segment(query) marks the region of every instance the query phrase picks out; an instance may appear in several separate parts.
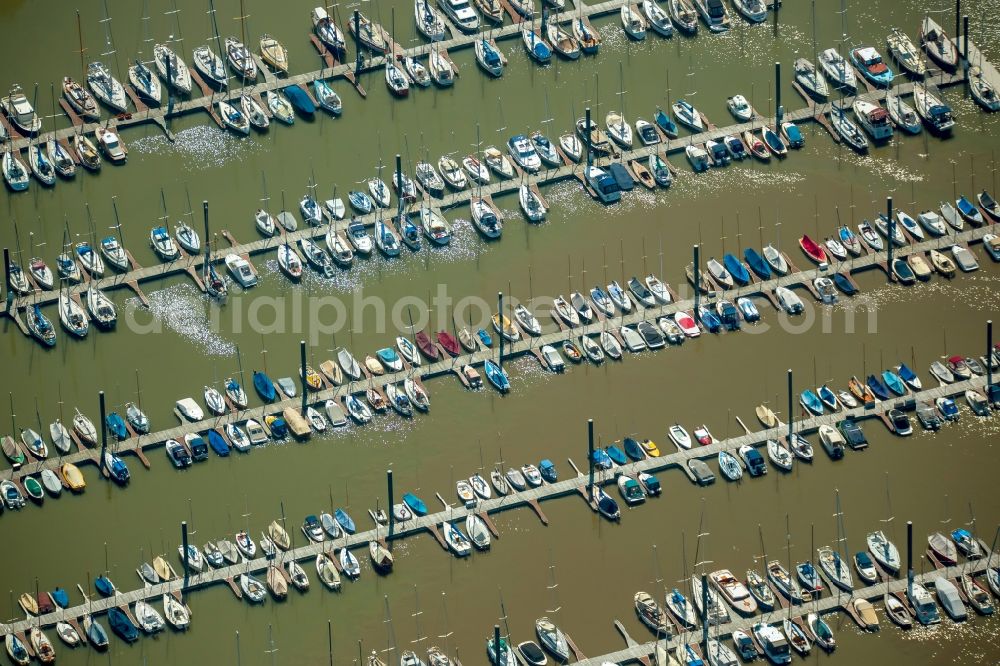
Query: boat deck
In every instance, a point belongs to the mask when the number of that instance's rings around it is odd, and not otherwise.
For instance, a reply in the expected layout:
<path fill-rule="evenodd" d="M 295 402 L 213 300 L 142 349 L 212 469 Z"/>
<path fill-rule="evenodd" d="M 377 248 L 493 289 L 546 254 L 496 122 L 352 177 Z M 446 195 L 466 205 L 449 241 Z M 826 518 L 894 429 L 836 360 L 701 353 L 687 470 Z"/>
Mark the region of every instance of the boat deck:
<path fill-rule="evenodd" d="M 392 534 L 387 535 L 384 528 L 367 530 L 333 541 L 310 543 L 279 554 L 277 560 L 278 565 L 290 559 L 301 561 L 313 559 L 321 552 L 332 553 L 335 549 L 364 547 L 373 539 L 400 539 L 427 531 L 440 540 L 437 528 L 445 521 L 460 521 L 470 513 L 491 515 L 507 510 L 527 506 L 536 510 L 542 518 L 538 502 L 572 494 L 587 495 L 583 491 L 588 483 L 587 475 L 579 474 L 575 477 L 504 496 L 481 501 L 471 507 L 456 504 L 443 510 L 395 525 Z M 265 571 L 274 561 L 261 557 L 252 561 L 192 574 L 187 578 L 182 578 L 121 593 L 112 598 L 96 599 L 87 604 L 0 626 L 0 634 L 23 631 L 40 622 L 42 626 L 50 626 L 61 620 L 81 617 L 88 612 L 101 613 L 110 607 L 131 604 L 140 599 L 155 599 L 166 593 L 180 595 L 188 591 L 220 583 L 229 584 L 242 573 Z M 624 465 L 616 471 L 634 475 L 641 471 L 658 472 L 678 467 L 686 468 L 689 460 L 696 459 L 708 460 L 716 457 L 721 450 L 735 451 L 742 445 L 761 446 L 769 439 L 783 437 L 787 432 L 785 426 L 746 434 L 716 443 Z M 932 400 L 941 396 L 961 395 L 968 388 L 983 388 L 986 378 L 977 377 L 962 382 L 936 387 L 896 400 L 879 402 L 851 410 L 803 419 L 795 423 L 796 432 L 809 434 L 825 424 L 833 424 L 848 416 L 858 419 L 874 417 L 902 403 L 914 400 Z M 652 651 L 652 643 L 620 653 L 613 661 L 636 659 L 642 650 Z M 820 601 L 820 610 L 831 610 L 841 605 L 844 596 Z M 861 594 L 880 596 L 885 592 L 884 585 L 862 589 Z M 595 474 L 595 483 L 612 483 L 611 474 Z M 730 629 L 749 626 L 754 620 L 742 620 L 731 625 Z M 888 584 L 895 590 L 903 582 L 894 581 Z M 975 566 L 983 566 L 986 561 L 980 560 Z"/>

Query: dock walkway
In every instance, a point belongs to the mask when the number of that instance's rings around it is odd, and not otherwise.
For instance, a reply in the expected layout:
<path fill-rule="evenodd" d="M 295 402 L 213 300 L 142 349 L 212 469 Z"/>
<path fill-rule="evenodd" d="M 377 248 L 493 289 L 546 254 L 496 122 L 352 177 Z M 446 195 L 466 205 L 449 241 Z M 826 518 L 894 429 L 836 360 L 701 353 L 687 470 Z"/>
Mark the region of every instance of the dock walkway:
<path fill-rule="evenodd" d="M 543 345 L 559 346 L 563 341 L 576 339 L 584 335 L 597 335 L 604 331 L 616 331 L 623 325 L 634 325 L 642 321 L 656 322 L 660 317 L 669 316 L 681 311 L 692 312 L 694 300 L 690 298 L 644 309 L 633 301 L 635 306 L 629 314 L 571 328 L 560 325 L 559 330 L 532 337 L 525 334 L 519 342 L 504 344 L 504 359 L 527 354 L 537 354 Z M 397 383 L 409 378 L 425 379 L 459 373 L 465 365 L 477 366 L 498 355 L 495 349 L 485 349 L 455 357 L 444 355 L 442 360 L 417 367 L 405 367 L 401 371 L 362 379 L 318 391 L 309 391 L 309 404 L 321 404 L 329 399 L 338 399 L 374 388 L 382 390 L 387 383 Z M 244 410 L 233 410 L 226 414 L 127 439 L 109 444 L 111 450 L 121 453 L 135 452 L 161 446 L 169 439 L 184 441 L 184 435 L 205 432 L 209 429 L 222 430 L 223 426 L 252 419 L 262 423 L 266 415 L 282 413 L 286 408 L 299 409 L 302 401 L 297 396 Z M 773 299 L 775 288 L 804 286 L 813 294 L 812 281 L 815 277 L 841 272 L 848 275 L 876 267 L 885 268 L 884 254 L 869 254 L 830 265 L 826 270 L 814 268 L 720 292 L 720 296 L 734 301 L 739 297 L 755 295 Z M 7 469 L 0 470 L 0 479 L 12 479 L 19 482 L 23 476 L 37 473 L 46 468 L 54 469 L 66 462 L 76 464 L 97 462 L 96 450 L 82 448 L 76 453 L 29 463 L 17 470 Z M 978 242 L 992 227 L 988 225 L 894 249 L 894 257 L 905 257 L 914 253 L 922 253 L 942 246 Z M 710 303 L 712 298 L 702 297 L 702 303 Z"/>
<path fill-rule="evenodd" d="M 488 200 L 494 196 L 516 193 L 522 183 L 535 187 L 573 178 L 582 182 L 585 164 L 567 161 L 563 166 L 545 169 L 533 174 L 524 174 L 512 179 L 498 179 L 494 173 L 488 185 L 450 192 L 439 198 L 429 198 L 408 205 L 407 212 L 414 213 L 424 206 L 441 209 L 451 209 L 466 205 L 480 196 Z M 342 233 L 353 220 L 370 228 L 388 212 L 378 211 L 354 219 L 334 220 L 324 211 L 328 223 L 243 243 L 233 243 L 231 247 L 210 252 L 210 261 L 217 263 L 230 253 L 246 257 L 273 250 L 284 243 L 295 244 L 301 239 L 307 238 L 322 242 L 330 228 Z M 757 118 L 752 121 L 709 130 L 695 135 L 686 136 L 656 144 L 597 158 L 593 162 L 600 166 L 615 161 L 627 163 L 644 159 L 655 152 L 666 158 L 683 152 L 688 145 L 719 139 L 728 135 L 740 136 L 746 130 L 759 129 L 763 123 L 775 120 Z M 143 282 L 161 279 L 186 272 L 197 279 L 204 261 L 204 255 L 192 256 L 184 254 L 173 262 L 135 268 L 129 272 L 109 275 L 92 282 L 102 290 L 126 285 L 141 295 L 139 287 Z M 44 305 L 56 302 L 59 296 L 57 291 L 37 291 L 26 296 L 15 297 L 7 316 L 12 316 L 32 305 Z M 784 115 L 783 120 L 795 122 L 815 121 L 832 108 L 832 102 L 804 107 Z M 944 75 L 934 79 L 940 85 L 951 85 L 963 82 L 962 75 Z M 887 92 L 884 88 L 857 96 L 869 100 L 882 100 Z M 90 279 L 65 289 L 71 294 L 82 294 L 91 283 Z M 913 83 L 901 83 L 895 89 L 899 95 L 912 93 Z M 253 211 L 246 211 L 247 229 L 253 229 Z M 232 238 L 228 231 L 222 230 L 222 237 Z M 846 98 L 844 104 L 849 105 L 854 98 Z"/>
<path fill-rule="evenodd" d="M 472 507 L 458 505 L 396 525 L 391 536 L 384 527 L 356 533 L 334 541 L 311 543 L 278 554 L 277 561 L 279 565 L 289 560 L 306 561 L 339 548 L 364 548 L 370 540 L 384 539 L 395 540 L 427 531 L 433 534 L 444 521 L 461 521 L 470 513 L 489 515 L 520 507 L 536 509 L 539 502 L 572 494 L 586 495 L 588 476 L 580 474 L 575 477 L 508 495 L 480 501 Z M 40 617 L 0 626 L 0 634 L 27 630 L 39 622 L 45 627 L 60 621 L 81 617 L 88 612 L 99 613 L 111 607 L 132 604 L 139 599 L 156 599 L 165 594 L 177 594 L 221 583 L 229 584 L 243 573 L 264 571 L 275 561 L 260 557 L 251 561 L 192 574 L 187 581 L 182 578 L 121 593 L 111 598 L 96 599 L 87 604 L 46 614 Z M 787 426 L 755 432 L 707 445 L 630 463 L 615 470 L 632 476 L 642 472 L 654 473 L 673 468 L 687 469 L 688 460 L 696 459 L 705 460 L 715 458 L 722 449 L 734 452 L 743 445 L 764 446 L 768 439 L 779 439 L 787 435 Z M 879 416 L 900 404 L 911 400 L 930 401 L 942 396 L 960 395 L 970 388 L 983 388 L 986 378 L 976 377 L 969 380 L 925 390 L 907 397 L 876 403 L 850 410 L 803 419 L 794 424 L 796 433 L 811 433 L 824 424 L 833 424 L 847 417 L 861 419 Z M 595 472 L 595 483 L 603 484 L 613 482 L 612 474 Z"/>

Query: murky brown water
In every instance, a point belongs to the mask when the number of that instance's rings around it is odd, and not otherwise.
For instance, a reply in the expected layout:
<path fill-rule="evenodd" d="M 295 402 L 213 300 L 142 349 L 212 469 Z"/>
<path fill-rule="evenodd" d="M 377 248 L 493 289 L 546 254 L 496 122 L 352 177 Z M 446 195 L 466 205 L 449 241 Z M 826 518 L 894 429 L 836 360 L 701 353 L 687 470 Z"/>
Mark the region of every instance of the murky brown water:
<path fill-rule="evenodd" d="M 92 481 L 86 493 L 0 517 L 3 534 L 0 617 L 15 617 L 15 596 L 36 586 L 70 588 L 106 569 L 121 588 L 136 585 L 133 568 L 152 553 L 176 553 L 180 520 L 192 520 L 198 543 L 251 525 L 257 532 L 284 509 L 291 523 L 331 505 L 347 506 L 358 521 L 384 492 L 384 471 L 394 469 L 398 494 L 410 489 L 435 506 L 435 491 L 451 500 L 454 480 L 501 458 L 513 465 L 548 457 L 567 475 L 566 457 L 585 462 L 587 417 L 604 442 L 632 433 L 666 442 L 666 425 L 707 423 L 717 437 L 740 433 L 736 415 L 753 427 L 753 407 L 766 399 L 784 413 L 785 369 L 795 370 L 797 386 L 834 383 L 908 360 L 921 372 L 944 353 L 981 354 L 986 318 L 997 318 L 1000 271 L 981 253 L 981 272 L 911 288 L 888 287 L 875 271 L 858 279 L 876 319 L 859 314 L 852 333 L 842 306 L 806 327 L 801 318 L 782 326 L 773 310 L 760 301 L 767 332 L 709 338 L 609 365 L 573 367 L 562 378 L 545 374 L 531 358 L 512 362 L 513 394 L 469 393 L 449 378 L 431 381 L 433 413 L 405 424 L 393 417 L 307 444 L 274 445 L 174 473 L 157 450 L 148 473 L 129 459 L 135 479 L 126 491 Z M 78 406 L 94 416 L 100 388 L 116 408 L 135 397 L 138 368 L 144 406 L 158 428 L 173 425 L 172 402 L 238 371 L 237 345 L 245 372 L 266 366 L 272 376 L 294 375 L 300 339 L 318 335 L 310 353 L 317 364 L 342 344 L 363 355 L 393 341 L 392 306 L 408 295 L 425 300 L 442 286 L 452 301 L 433 306 L 433 316 L 450 318 L 460 298 L 477 297 L 492 305 L 499 289 L 519 297 L 555 295 L 649 270 L 680 288 L 693 243 L 702 242 L 709 256 L 778 240 L 789 249 L 803 232 L 822 237 L 838 224 L 873 216 L 889 193 L 910 213 L 979 188 L 999 189 L 991 166 L 1000 126 L 954 90 L 946 93 L 960 120 L 954 139 L 906 138 L 862 158 L 837 149 L 819 128 L 806 127 L 808 146 L 779 165 L 748 164 L 694 178 L 680 157 L 681 176 L 669 192 L 634 192 L 612 210 L 592 204 L 569 182 L 543 189 L 554 209 L 544 226 L 522 223 L 513 196 L 498 201 L 510 214 L 502 242 L 487 245 L 460 227 L 452 247 L 388 262 L 378 257 L 329 283 L 314 278 L 294 288 L 278 272 L 273 257 L 254 260 L 267 274 L 251 296 L 229 300 L 214 331 L 204 323 L 205 302 L 185 276 L 145 285 L 154 307 L 134 316 L 160 333 L 96 333 L 46 353 L 4 323 L 1 389 L 12 394 L 18 424 L 34 423 L 36 398 L 43 425 Z M 662 476 L 667 492 L 612 525 L 599 521 L 576 496 L 544 504 L 550 527 L 520 509 L 495 518 L 502 535 L 490 553 L 456 562 L 427 535 L 397 543 L 397 570 L 383 579 L 369 570 L 337 596 L 320 589 L 257 609 L 236 601 L 224 586 L 190 595 L 195 622 L 187 635 L 144 639 L 131 648 L 114 639 L 110 656 L 60 650 L 60 663 L 235 663 L 238 644 L 242 664 L 327 663 L 327 621 L 332 622 L 335 661 L 347 664 L 363 650 L 448 644 L 466 664 L 483 663 L 483 641 L 500 615 L 501 592 L 514 640 L 527 640 L 536 616 L 553 615 L 588 656 L 623 646 L 611 623 L 620 618 L 636 639 L 649 638 L 630 606 L 635 590 L 673 586 L 693 564 L 700 517 L 705 523 L 699 558 L 741 572 L 760 554 L 759 524 L 769 556 L 783 552 L 786 515 L 791 525 L 793 558 L 807 557 L 814 525 L 816 546 L 835 538 L 834 494 L 839 488 L 851 549 L 887 515 L 887 480 L 896 541 L 902 545 L 904 520 L 914 520 L 918 544 L 927 532 L 968 522 L 972 507 L 980 534 L 990 540 L 1000 511 L 993 485 L 998 426 L 964 417 L 937 435 L 897 439 L 875 422 L 865 427 L 873 446 L 834 465 L 823 457 L 789 475 L 697 490 L 679 473 Z M 61 241 L 64 215 L 74 235 L 86 234 L 88 202 L 100 233 L 112 223 L 111 196 L 117 196 L 127 245 L 143 265 L 155 261 L 144 240 L 160 213 L 160 186 L 172 221 L 203 199 L 211 201 L 214 228 L 229 228 L 241 241 L 255 237 L 251 215 L 262 195 L 261 171 L 276 212 L 283 190 L 291 210 L 314 173 L 322 196 L 343 195 L 399 151 L 409 163 L 449 151 L 472 152 L 478 124 L 484 144 L 501 144 L 512 134 L 545 124 L 555 138 L 589 102 L 603 116 L 624 88 L 627 115 L 648 117 L 665 102 L 668 69 L 672 99 L 685 94 L 719 125 L 728 118 L 724 98 L 740 91 L 766 112 L 775 59 L 787 64 L 812 50 L 808 3 L 786 3 L 777 41 L 770 27 L 740 27 L 727 36 L 627 44 L 615 16 L 596 21 L 606 37 L 600 57 L 538 69 L 513 39 L 501 43 L 512 64 L 499 82 L 481 76 L 468 49 L 455 56 L 463 74 L 452 91 L 416 90 L 406 102 L 391 102 L 378 73 L 364 77 L 369 100 L 338 84 L 346 114 L 239 140 L 223 135 L 197 114 L 173 122 L 180 141 L 172 146 L 153 128 L 126 131 L 130 163 L 44 191 L 34 182 L 28 194 L 0 196 L 6 217 L 16 221 L 25 256 L 31 231 L 51 266 Z M 79 71 L 74 14 L 50 6 L 9 3 L 0 8 L 0 60 L 9 64 L 0 85 L 40 83 L 37 107 L 50 108 L 48 82 Z M 995 620 L 901 634 L 893 628 L 862 637 L 847 619 L 836 618 L 837 660 L 872 664 L 891 657 L 915 664 L 994 663 L 1000 656 Z M 310 7 L 247 2 L 251 34 L 269 31 L 291 47 L 293 71 L 307 71 L 316 62 L 305 38 Z M 379 330 L 377 307 L 347 308 L 350 329 L 322 336 L 294 316 L 291 301 L 303 296 L 360 294 L 384 300 L 389 323 Z M 880 45 L 889 26 L 899 25 L 915 37 L 924 2 L 850 5 L 847 31 Z M 140 43 L 137 6 L 119 2 L 110 7 L 122 67 Z M 997 7 L 968 2 L 976 38 L 996 60 Z M 179 2 L 187 52 L 210 33 L 201 2 Z M 817 2 L 819 48 L 828 47 L 842 30 L 836 2 Z M 397 41 L 409 46 L 416 36 L 407 4 L 382 2 L 377 12 L 387 25 L 395 5 Z M 100 2 L 80 6 L 90 55 L 103 50 Z M 154 2 L 150 32 L 160 40 L 175 27 Z M 232 30 L 237 2 L 218 4 L 222 31 Z M 280 324 L 263 336 L 246 323 L 255 313 Z M 781 94 L 787 108 L 799 107 L 786 74 Z M 125 312 L 134 309 L 125 290 L 109 291 Z M 278 297 L 284 312 L 261 306 L 263 297 Z M 0 239 L 14 246 L 13 224 L 5 224 Z M 550 564 L 559 588 L 551 593 Z"/>

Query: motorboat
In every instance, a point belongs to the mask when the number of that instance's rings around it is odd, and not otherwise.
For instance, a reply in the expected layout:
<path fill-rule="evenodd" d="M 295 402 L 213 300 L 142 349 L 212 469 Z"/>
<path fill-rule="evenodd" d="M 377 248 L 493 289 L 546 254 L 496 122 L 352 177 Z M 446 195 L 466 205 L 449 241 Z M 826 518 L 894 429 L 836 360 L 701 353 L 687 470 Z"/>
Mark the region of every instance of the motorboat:
<path fill-rule="evenodd" d="M 728 31 L 731 24 L 728 11 L 721 0 L 692 0 L 695 6 L 702 19 L 712 33 L 719 33 Z"/>
<path fill-rule="evenodd" d="M 889 140 L 894 135 L 888 112 L 877 103 L 863 100 L 856 100 L 852 106 L 853 111 L 858 123 L 869 135 L 876 142 Z"/>
<path fill-rule="evenodd" d="M 877 50 L 869 45 L 850 49 L 850 57 L 851 61 L 868 82 L 878 87 L 890 87 L 894 78 L 893 72 L 886 64 Z"/>

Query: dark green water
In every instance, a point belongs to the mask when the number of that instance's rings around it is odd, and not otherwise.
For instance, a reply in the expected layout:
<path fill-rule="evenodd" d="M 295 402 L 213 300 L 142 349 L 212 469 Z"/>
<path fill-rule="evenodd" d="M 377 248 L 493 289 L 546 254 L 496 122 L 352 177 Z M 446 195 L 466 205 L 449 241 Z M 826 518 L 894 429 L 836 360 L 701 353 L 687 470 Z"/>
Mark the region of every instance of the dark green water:
<path fill-rule="evenodd" d="M 106 569 L 121 588 L 136 585 L 133 568 L 153 553 L 175 554 L 180 520 L 192 520 L 199 544 L 249 525 L 257 533 L 284 510 L 291 524 L 334 503 L 359 518 L 385 494 L 384 471 L 393 468 L 399 493 L 410 489 L 436 507 L 435 491 L 451 501 L 454 480 L 502 458 L 510 465 L 551 457 L 563 475 L 585 460 L 587 417 L 604 443 L 632 432 L 665 443 L 668 424 L 708 425 L 717 437 L 740 433 L 736 415 L 753 428 L 753 407 L 766 400 L 783 413 L 785 369 L 795 370 L 797 387 L 834 384 L 908 360 L 921 372 L 943 354 L 981 354 L 985 319 L 997 316 L 999 272 L 981 252 L 979 273 L 911 288 L 887 287 L 880 273 L 861 275 L 862 301 L 876 312 L 874 323 L 859 315 L 850 331 L 842 305 L 805 327 L 800 319 L 782 327 L 773 309 L 759 301 L 768 331 L 703 339 L 602 367 L 580 366 L 553 378 L 529 358 L 512 362 L 513 394 L 469 393 L 451 379 L 431 380 L 432 413 L 406 424 L 393 417 L 307 444 L 275 445 L 175 473 L 158 450 L 148 472 L 129 459 L 135 479 L 126 491 L 98 483 L 91 467 L 87 493 L 1 516 L 3 535 L 0 617 L 16 617 L 15 599 L 22 591 L 74 585 Z M 778 240 L 803 267 L 794 240 L 803 233 L 823 238 L 839 224 L 871 217 L 890 193 L 911 214 L 961 193 L 999 188 L 992 169 L 1000 120 L 981 113 L 956 89 L 945 93 L 960 122 L 953 139 L 904 138 L 861 158 L 835 147 L 820 128 L 806 125 L 807 146 L 779 165 L 746 164 L 695 177 L 678 157 L 681 176 L 669 192 L 634 192 L 613 209 L 591 203 L 569 182 L 542 189 L 553 208 L 545 225 L 524 224 L 512 196 L 497 201 L 509 213 L 503 241 L 486 245 L 460 225 L 452 247 L 391 261 L 371 259 L 330 283 L 315 278 L 296 288 L 278 273 L 273 254 L 255 259 L 266 275 L 251 295 L 229 300 L 214 331 L 203 322 L 207 306 L 186 276 L 143 285 L 155 307 L 134 317 L 161 332 L 116 331 L 42 350 L 7 323 L 0 341 L 0 392 L 11 392 L 19 425 L 33 423 L 36 398 L 43 425 L 76 406 L 94 416 L 100 388 L 116 408 L 135 397 L 138 368 L 144 406 L 157 428 L 173 426 L 172 403 L 238 371 L 237 345 L 246 371 L 266 366 L 272 376 L 295 375 L 299 340 L 318 333 L 293 314 L 292 301 L 330 295 L 346 302 L 347 326 L 318 337 L 309 351 L 316 365 L 343 344 L 361 357 L 394 340 L 399 326 L 379 323 L 374 304 L 353 314 L 357 295 L 381 299 L 388 314 L 402 298 L 446 292 L 452 300 L 429 313 L 447 322 L 466 296 L 493 304 L 497 290 L 541 298 L 653 270 L 680 290 L 693 243 L 702 242 L 709 256 Z M 236 663 L 237 629 L 242 664 L 327 664 L 327 621 L 332 623 L 336 661 L 347 664 L 363 650 L 446 643 L 465 664 L 483 663 L 483 642 L 499 615 L 501 590 L 514 640 L 527 640 L 536 616 L 553 615 L 587 655 L 597 656 L 624 645 L 610 623 L 619 617 L 637 640 L 649 637 L 630 608 L 634 591 L 673 587 L 693 563 L 700 517 L 706 522 L 698 558 L 741 572 L 760 554 L 759 523 L 769 557 L 783 552 L 786 515 L 791 525 L 793 558 L 806 558 L 813 524 L 817 547 L 834 539 L 834 494 L 839 488 L 852 549 L 887 516 L 887 476 L 895 540 L 902 545 L 904 520 L 914 520 L 918 544 L 928 532 L 967 523 L 971 504 L 980 534 L 990 540 L 1000 511 L 993 487 L 997 428 L 964 412 L 962 421 L 937 435 L 897 439 L 876 422 L 865 426 L 873 447 L 834 465 L 823 457 L 789 475 L 698 490 L 679 474 L 664 475 L 665 495 L 625 515 L 620 527 L 601 522 L 575 496 L 544 504 L 548 528 L 526 510 L 500 514 L 493 552 L 456 562 L 427 535 L 398 543 L 396 571 L 383 579 L 369 570 L 337 596 L 315 587 L 284 602 L 251 609 L 222 587 L 190 595 L 195 623 L 186 636 L 168 635 L 126 647 L 116 640 L 109 656 L 60 650 L 59 663 Z M 250 240 L 264 172 L 272 210 L 293 209 L 313 174 L 324 198 L 353 188 L 400 152 L 407 163 L 453 151 L 465 156 L 477 139 L 500 146 L 512 134 L 543 126 L 555 138 L 589 102 L 602 120 L 624 89 L 626 115 L 649 118 L 669 98 L 685 95 L 719 125 L 728 119 L 724 98 L 741 91 L 763 112 L 774 106 L 772 62 L 786 63 L 781 100 L 791 110 L 802 104 L 788 84 L 791 60 L 812 50 L 809 5 L 788 2 L 778 29 L 740 25 L 728 36 L 626 43 L 616 16 L 596 20 L 606 39 L 600 56 L 541 69 L 528 62 L 517 40 L 500 42 L 511 63 L 500 81 L 481 76 L 468 49 L 454 55 L 463 73 L 453 90 L 415 90 L 406 101 L 391 101 L 379 74 L 366 75 L 367 101 L 337 82 L 346 107 L 342 119 L 323 118 L 238 141 L 207 125 L 204 113 L 173 121 L 180 140 L 171 146 L 154 127 L 125 131 L 129 164 L 21 195 L 0 195 L 6 217 L 16 222 L 26 256 L 31 232 L 51 266 L 67 219 L 73 235 L 86 234 L 88 202 L 100 231 L 113 224 L 111 197 L 117 197 L 126 243 L 142 265 L 156 261 L 144 240 L 159 217 L 162 186 L 171 222 L 204 199 L 210 200 L 214 226 Z M 0 55 L 7 66 L 0 85 L 40 83 L 37 107 L 50 114 L 48 84 L 80 70 L 74 13 L 57 5 L 7 2 L 0 10 Z M 878 636 L 861 636 L 846 618 L 836 618 L 837 660 L 873 663 L 900 657 L 913 664 L 992 663 L 1000 657 L 995 620 L 902 634 L 888 626 Z M 290 47 L 293 72 L 309 71 L 317 62 L 306 39 L 309 5 L 247 3 L 250 34 L 268 31 Z M 850 4 L 849 38 L 881 44 L 894 24 L 916 37 L 923 2 Z M 110 4 L 121 67 L 141 43 L 137 5 Z M 996 60 L 996 6 L 969 2 L 974 38 Z M 186 55 L 211 32 L 201 2 L 181 2 Z M 411 6 L 385 2 L 363 8 L 388 24 L 395 5 L 397 42 L 415 44 Z M 839 2 L 816 3 L 818 45 L 826 49 L 842 31 Z M 80 5 L 89 55 L 104 50 L 100 2 Z M 153 3 L 150 31 L 159 40 L 175 29 L 164 3 Z M 237 2 L 217 5 L 222 33 L 236 30 Z M 271 296 L 279 325 L 263 333 L 246 324 L 254 312 L 271 321 Z M 124 289 L 110 293 L 124 313 L 134 310 Z M 14 246 L 13 224 L 4 224 L 0 240 Z M 555 565 L 558 594 L 550 593 L 550 564 Z"/>

